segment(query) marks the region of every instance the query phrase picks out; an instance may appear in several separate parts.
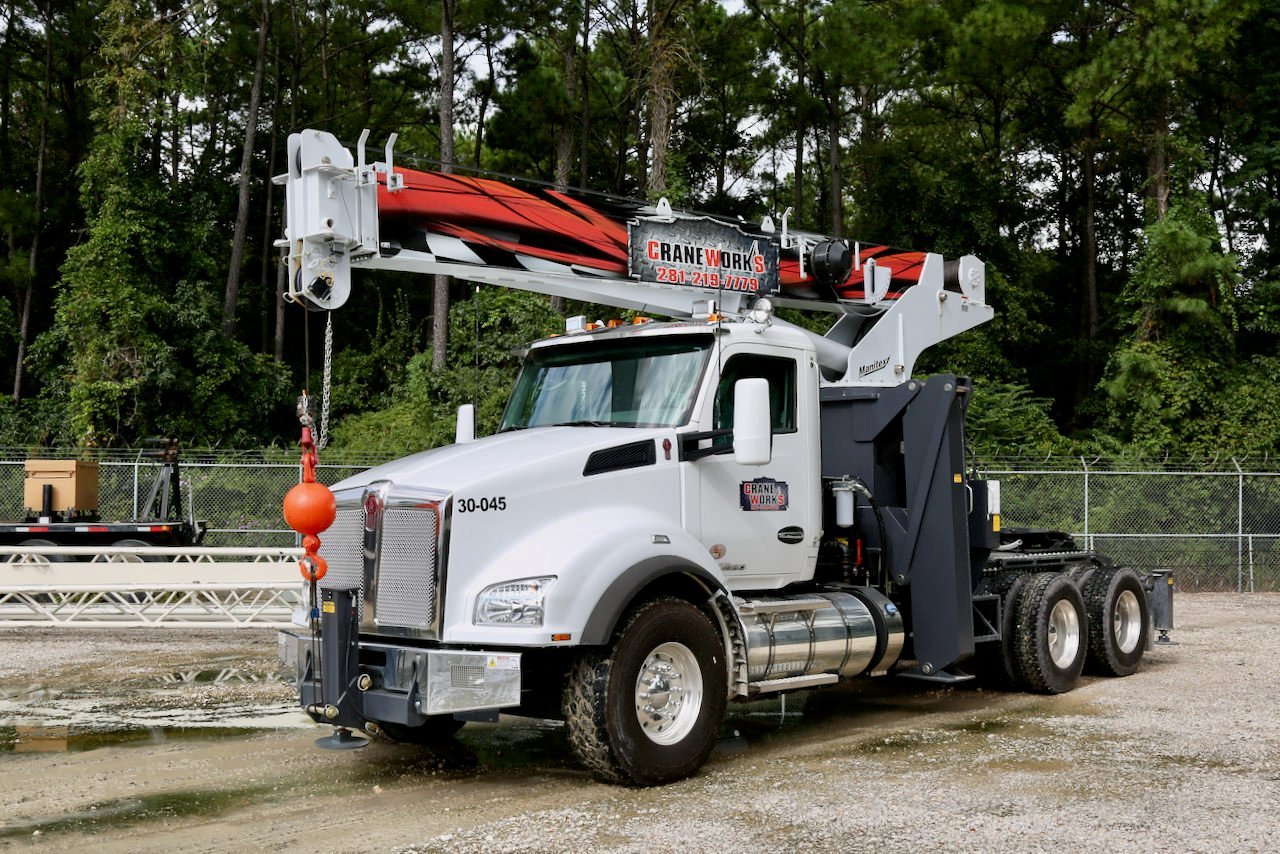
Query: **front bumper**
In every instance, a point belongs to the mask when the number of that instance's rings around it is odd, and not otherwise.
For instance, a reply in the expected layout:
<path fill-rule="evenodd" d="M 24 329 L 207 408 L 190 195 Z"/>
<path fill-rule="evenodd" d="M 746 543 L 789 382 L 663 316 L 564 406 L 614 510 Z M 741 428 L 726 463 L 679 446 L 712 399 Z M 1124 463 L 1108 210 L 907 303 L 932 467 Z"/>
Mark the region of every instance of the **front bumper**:
<path fill-rule="evenodd" d="M 301 705 L 315 720 L 361 730 L 370 722 L 388 722 L 408 726 L 423 725 L 429 716 L 513 707 L 520 704 L 521 680 L 521 654 L 505 651 L 427 649 L 359 639 L 351 591 L 325 590 L 319 639 L 307 633 L 290 631 L 280 632 L 280 659 L 294 673 Z"/>

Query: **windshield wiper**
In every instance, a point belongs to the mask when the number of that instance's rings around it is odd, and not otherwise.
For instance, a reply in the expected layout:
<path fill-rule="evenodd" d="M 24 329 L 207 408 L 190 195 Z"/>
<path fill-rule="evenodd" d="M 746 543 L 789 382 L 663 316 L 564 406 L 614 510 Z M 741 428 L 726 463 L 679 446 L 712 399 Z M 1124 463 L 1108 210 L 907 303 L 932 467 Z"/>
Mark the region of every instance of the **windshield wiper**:
<path fill-rule="evenodd" d="M 545 426 L 577 426 L 600 427 L 606 427 L 617 426 L 611 422 L 595 420 L 576 420 L 574 421 L 561 422 Z"/>

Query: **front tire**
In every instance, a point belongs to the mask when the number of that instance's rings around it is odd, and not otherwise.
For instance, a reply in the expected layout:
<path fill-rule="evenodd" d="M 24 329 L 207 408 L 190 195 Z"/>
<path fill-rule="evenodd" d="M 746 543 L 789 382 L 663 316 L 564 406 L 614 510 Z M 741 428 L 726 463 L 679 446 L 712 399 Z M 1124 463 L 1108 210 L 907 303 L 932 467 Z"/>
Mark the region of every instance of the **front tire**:
<path fill-rule="evenodd" d="M 1140 665 L 1147 643 L 1150 626 L 1147 598 L 1139 578 L 1133 570 L 1126 567 L 1108 568 L 1096 570 L 1082 590 L 1090 625 L 1088 652 L 1088 668 L 1092 672 L 1107 676 L 1128 676 L 1135 672 Z"/>
<path fill-rule="evenodd" d="M 1042 573 L 1034 576 L 1026 583 L 1019 598 L 1016 625 L 1019 673 L 1024 687 L 1031 692 L 1050 694 L 1066 693 L 1075 686 L 1084 665 L 1087 644 L 1088 626 L 1083 600 L 1078 586 L 1067 574 Z"/>
<path fill-rule="evenodd" d="M 643 603 L 624 619 L 611 650 L 583 653 L 571 668 L 564 693 L 563 710 L 574 755 L 600 780 L 629 785 L 649 786 L 679 780 L 696 772 L 711 754 L 722 723 L 727 699 L 727 676 L 721 639 L 707 616 L 687 601 L 666 597 Z"/>

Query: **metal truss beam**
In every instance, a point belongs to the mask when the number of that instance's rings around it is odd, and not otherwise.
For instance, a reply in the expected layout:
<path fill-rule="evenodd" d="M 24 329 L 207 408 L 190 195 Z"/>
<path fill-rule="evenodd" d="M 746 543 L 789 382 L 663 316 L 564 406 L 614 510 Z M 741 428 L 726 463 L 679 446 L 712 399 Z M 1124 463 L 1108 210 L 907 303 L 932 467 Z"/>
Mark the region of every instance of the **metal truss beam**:
<path fill-rule="evenodd" d="M 0 547 L 0 627 L 31 626 L 153 627 L 178 626 L 283 628 L 291 625 L 292 613 L 304 603 L 305 590 L 296 568 L 301 549 L 235 548 L 184 548 Z"/>

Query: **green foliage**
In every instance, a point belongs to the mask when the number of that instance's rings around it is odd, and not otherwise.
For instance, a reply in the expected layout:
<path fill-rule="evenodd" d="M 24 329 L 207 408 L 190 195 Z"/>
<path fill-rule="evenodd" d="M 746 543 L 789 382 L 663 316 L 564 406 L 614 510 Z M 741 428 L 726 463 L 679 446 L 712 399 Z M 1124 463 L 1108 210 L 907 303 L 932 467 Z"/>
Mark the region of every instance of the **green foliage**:
<path fill-rule="evenodd" d="M 567 139 L 572 144 L 571 183 L 610 193 L 641 195 L 652 160 L 651 83 L 668 72 L 675 99 L 666 164 L 672 202 L 751 219 L 795 206 L 791 224 L 899 246 L 984 258 L 995 321 L 924 354 L 919 373 L 952 370 L 976 377 L 974 438 L 1001 447 L 1058 445 L 1044 415 L 1091 449 L 1280 451 L 1274 412 L 1280 327 L 1280 16 L 1276 3 L 1160 0 L 1085 5 L 1032 0 L 751 1 L 742 7 L 706 0 L 683 0 L 675 6 L 474 0 L 458 8 L 458 137 L 480 166 L 551 180 Z M 318 314 L 305 351 L 302 311 L 290 305 L 277 331 L 275 280 L 282 194 L 267 179 L 281 172 L 287 133 L 312 125 L 352 142 L 368 127 L 375 143 L 398 130 L 397 162 L 438 154 L 439 6 L 398 1 L 270 4 L 261 112 L 246 114 L 260 26 L 261 5 L 99 0 L 57 5 L 15 0 L 0 23 L 0 373 L 6 398 L 24 345 L 22 399 L 0 407 L 0 436 L 14 441 L 127 443 L 155 431 L 213 443 L 293 442 L 293 373 L 309 362 L 314 387 L 321 360 Z M 474 396 L 492 425 L 514 368 L 507 347 L 559 327 L 542 299 L 503 304 L 489 293 L 453 312 L 449 369 L 433 375 L 423 358 L 433 299 L 420 277 L 382 273 L 357 278 L 354 297 L 335 317 L 333 417 L 359 441 L 424 446 L 452 435 L 453 406 Z M 222 337 L 217 321 L 236 220 L 240 149 L 251 122 L 258 125 L 234 340 Z M 1149 197 L 1167 191 L 1177 205 L 1164 222 Z M 474 369 L 474 307 L 481 307 L 480 370 Z M 33 302 L 28 334 L 18 332 L 29 284 Z"/>
<path fill-rule="evenodd" d="M 450 310 L 451 334 L 449 360 L 444 370 L 432 371 L 430 353 L 420 353 L 409 360 L 403 384 L 394 389 L 390 407 L 347 418 L 335 428 L 331 447 L 339 453 L 348 452 L 383 455 L 405 454 L 453 442 L 457 407 L 467 402 L 476 405 L 477 432 L 482 435 L 496 430 L 519 365 L 519 347 L 556 331 L 563 323 L 545 296 L 493 287 L 477 289 L 471 299 L 455 303 Z"/>
<path fill-rule="evenodd" d="M 1211 415 L 1212 402 L 1223 394 L 1236 368 L 1233 334 L 1236 324 L 1232 303 L 1237 273 L 1235 258 L 1221 253 L 1212 219 L 1190 199 L 1172 209 L 1168 217 L 1147 228 L 1145 245 L 1123 296 L 1123 304 L 1131 309 L 1129 339 L 1114 352 L 1103 385 L 1110 402 L 1110 429 L 1130 443 L 1149 450 L 1175 448 L 1186 450 L 1213 446 L 1224 425 Z"/>
<path fill-rule="evenodd" d="M 971 448 L 980 457 L 992 457 L 1003 454 L 1045 455 L 1067 453 L 1071 448 L 1070 443 L 1062 436 L 1049 414 L 1050 400 L 1033 395 L 1025 385 L 975 379 L 973 397 L 968 410 L 967 435 Z"/>
<path fill-rule="evenodd" d="M 680 90 L 688 105 L 688 112 L 673 130 L 671 155 L 680 157 L 668 172 L 689 188 L 689 204 L 727 215 L 755 215 L 760 209 L 759 191 L 748 182 L 736 179 L 750 172 L 761 152 L 761 141 L 756 135 L 739 131 L 758 122 L 757 110 L 769 93 L 768 79 L 759 73 L 762 46 L 759 33 L 751 26 L 747 11 L 732 15 L 720 4 L 695 4 L 688 12 L 688 30 L 695 42 L 688 50 L 692 65 L 679 79 Z"/>
<path fill-rule="evenodd" d="M 1066 82 L 1076 95 L 1067 112 L 1068 121 L 1081 126 L 1101 117 L 1113 130 L 1142 133 L 1141 121 L 1152 119 L 1154 112 L 1169 108 L 1164 99 L 1179 96 L 1178 83 L 1197 72 L 1208 57 L 1220 57 L 1230 51 L 1251 4 L 1218 0 L 1138 0 L 1128 3 L 1080 10 L 1093 30 L 1096 48 L 1089 60 L 1068 74 Z"/>
<path fill-rule="evenodd" d="M 391 294 L 392 304 L 389 311 L 385 305 L 385 290 L 367 281 L 366 297 L 377 306 L 374 329 L 366 342 L 340 349 L 335 355 L 332 368 L 331 415 L 336 419 L 349 414 L 387 406 L 392 402 L 394 390 L 403 383 L 408 364 L 424 344 L 424 332 L 414 323 L 410 296 L 405 290 L 397 290 Z M 313 392 L 319 387 L 315 385 L 318 378 L 313 377 Z"/>
<path fill-rule="evenodd" d="M 1280 356 L 1255 355 L 1248 362 L 1238 363 L 1225 381 L 1223 389 L 1205 402 L 1206 415 L 1201 425 L 1206 435 L 1197 445 L 1212 453 L 1228 452 L 1233 455 L 1275 454 L 1280 445 Z"/>
<path fill-rule="evenodd" d="M 106 68 L 94 85 L 100 99 L 97 134 L 81 170 L 85 206 L 90 212 L 87 238 L 68 252 L 57 301 L 56 325 L 39 344 L 52 396 L 66 402 L 58 425 L 48 425 L 50 439 L 93 446 L 132 442 L 151 434 L 175 435 L 190 443 L 245 443 L 270 433 L 269 414 L 281 399 L 286 374 L 266 358 L 222 336 L 216 325 L 215 267 L 209 264 L 217 231 L 209 221 L 204 197 L 173 192 L 149 166 L 145 146 L 149 113 L 147 64 L 165 59 L 170 34 L 164 25 L 133 20 L 127 5 L 117 3 L 107 10 L 119 19 L 104 31 Z M 65 346 L 65 362 L 55 364 L 49 354 Z"/>
<path fill-rule="evenodd" d="M 1216 73 L 1196 82 L 1201 106 L 1194 118 L 1196 131 L 1203 136 L 1223 139 L 1234 158 L 1230 168 L 1223 170 L 1222 180 L 1230 194 L 1222 206 L 1224 219 L 1232 232 L 1264 236 L 1262 240 L 1239 239 L 1235 248 L 1242 256 L 1242 269 L 1254 279 L 1274 280 L 1280 271 L 1280 195 L 1276 191 L 1280 183 L 1280 65 L 1273 56 L 1280 41 L 1280 5 L 1260 2 L 1243 5 L 1248 18 L 1241 27 L 1238 49 L 1223 58 Z M 1280 303 L 1273 295 L 1269 303 L 1273 315 L 1280 313 Z"/>
<path fill-rule="evenodd" d="M 548 180 L 554 177 L 557 128 L 572 120 L 574 105 L 567 99 L 562 71 L 554 66 L 557 60 L 548 43 L 521 39 L 504 52 L 504 66 L 511 82 L 509 86 L 495 95 L 496 117 L 489 122 L 488 143 L 494 151 L 492 166 L 498 170 Z"/>

